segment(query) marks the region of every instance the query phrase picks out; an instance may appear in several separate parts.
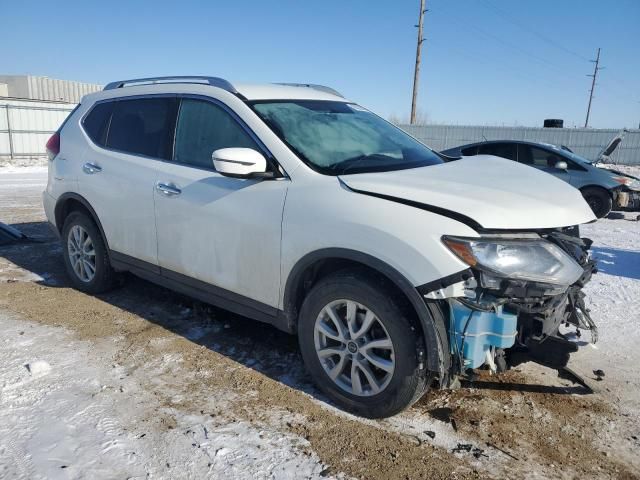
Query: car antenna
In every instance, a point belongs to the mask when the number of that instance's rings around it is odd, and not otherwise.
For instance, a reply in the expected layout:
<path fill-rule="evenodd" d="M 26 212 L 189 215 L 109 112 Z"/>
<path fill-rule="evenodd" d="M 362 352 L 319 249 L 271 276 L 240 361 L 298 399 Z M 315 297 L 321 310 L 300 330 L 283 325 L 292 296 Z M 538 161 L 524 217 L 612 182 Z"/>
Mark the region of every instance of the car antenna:
<path fill-rule="evenodd" d="M 482 138 L 483 138 L 485 142 L 488 142 L 487 138 L 483 135 L 485 134 L 482 134 Z"/>

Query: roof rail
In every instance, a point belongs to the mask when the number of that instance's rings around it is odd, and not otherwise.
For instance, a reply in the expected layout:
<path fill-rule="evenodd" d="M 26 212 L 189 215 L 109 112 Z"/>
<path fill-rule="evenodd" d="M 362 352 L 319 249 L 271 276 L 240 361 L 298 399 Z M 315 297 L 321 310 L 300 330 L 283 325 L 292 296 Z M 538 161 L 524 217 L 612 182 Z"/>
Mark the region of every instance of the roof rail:
<path fill-rule="evenodd" d="M 344 98 L 344 96 L 333 88 L 326 86 L 317 84 L 297 83 L 278 83 L 276 84 L 281 85 L 299 87 L 305 87 L 313 89 L 334 95 L 339 97 Z"/>
<path fill-rule="evenodd" d="M 222 78 L 217 77 L 201 76 L 195 76 L 174 76 L 154 77 L 134 79 L 112 82 L 106 85 L 103 90 L 110 90 L 120 88 L 122 88 L 131 84 L 141 84 L 174 83 L 205 83 L 225 90 L 236 95 L 237 91 L 230 82 Z"/>

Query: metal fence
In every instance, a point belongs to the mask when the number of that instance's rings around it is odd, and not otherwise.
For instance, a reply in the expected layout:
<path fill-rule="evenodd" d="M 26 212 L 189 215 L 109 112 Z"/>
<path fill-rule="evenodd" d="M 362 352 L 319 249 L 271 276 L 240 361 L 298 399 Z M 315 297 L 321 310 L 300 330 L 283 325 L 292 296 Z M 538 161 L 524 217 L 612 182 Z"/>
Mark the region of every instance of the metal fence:
<path fill-rule="evenodd" d="M 441 150 L 466 144 L 486 140 L 521 140 L 550 143 L 557 145 L 565 145 L 577 154 L 589 159 L 596 159 L 600 152 L 619 131 L 614 129 L 508 127 L 480 126 L 437 125 L 398 125 L 404 130 L 436 150 Z M 640 164 L 640 130 L 628 130 L 622 142 L 610 158 L 613 163 L 635 165 Z"/>
<path fill-rule="evenodd" d="M 56 131 L 64 120 L 73 109 L 75 104 L 56 102 L 47 102 L 16 99 L 0 99 L 0 158 L 7 158 L 40 157 L 45 155 L 45 144 L 52 133 Z"/>
<path fill-rule="evenodd" d="M 610 129 L 592 129 L 513 127 L 440 125 L 424 125 L 420 126 L 400 125 L 400 127 L 436 150 L 440 150 L 478 141 L 506 139 L 535 141 L 567 146 L 576 153 L 590 159 L 595 159 L 601 150 L 620 130 Z M 69 103 L 33 101 L 29 100 L 0 98 L 0 158 L 40 157 L 45 155 L 45 144 L 49 137 L 60 125 L 76 105 Z M 630 130 L 611 158 L 614 163 L 634 165 L 640 164 L 640 130 Z"/>

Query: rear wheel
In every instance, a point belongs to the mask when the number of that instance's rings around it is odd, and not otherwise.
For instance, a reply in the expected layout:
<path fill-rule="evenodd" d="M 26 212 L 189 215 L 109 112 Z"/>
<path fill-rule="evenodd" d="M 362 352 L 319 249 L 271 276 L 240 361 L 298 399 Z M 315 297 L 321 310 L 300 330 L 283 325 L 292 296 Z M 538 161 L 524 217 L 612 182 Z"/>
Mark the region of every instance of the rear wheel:
<path fill-rule="evenodd" d="M 425 392 L 432 375 L 419 367 L 418 350 L 419 336 L 403 308 L 393 300 L 384 283 L 367 273 L 343 271 L 322 279 L 314 286 L 305 299 L 300 313 L 299 326 L 299 341 L 306 367 L 316 383 L 328 396 L 342 407 L 355 413 L 370 418 L 380 418 L 394 415 L 414 403 Z"/>
<path fill-rule="evenodd" d="M 613 204 L 612 198 L 606 190 L 600 188 L 588 187 L 581 190 L 582 195 L 591 208 L 594 214 L 598 218 L 602 218 L 606 216 L 611 212 Z"/>
<path fill-rule="evenodd" d="M 65 267 L 73 286 L 79 290 L 91 293 L 100 293 L 110 290 L 114 284 L 115 274 L 110 264 L 105 243 L 95 223 L 83 212 L 75 211 L 68 215 L 65 220 L 62 232 L 63 254 Z"/>

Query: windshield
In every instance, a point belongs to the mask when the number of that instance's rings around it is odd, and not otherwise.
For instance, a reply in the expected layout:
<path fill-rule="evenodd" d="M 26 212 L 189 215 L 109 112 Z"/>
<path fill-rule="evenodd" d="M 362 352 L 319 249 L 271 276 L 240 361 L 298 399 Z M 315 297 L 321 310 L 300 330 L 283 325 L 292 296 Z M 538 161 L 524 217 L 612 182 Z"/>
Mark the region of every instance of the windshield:
<path fill-rule="evenodd" d="M 551 147 L 562 152 L 562 154 L 570 159 L 578 162 L 591 164 L 594 162 L 591 160 L 589 160 L 577 154 L 570 150 L 566 147 L 561 147 L 554 145 L 546 144 Z"/>
<path fill-rule="evenodd" d="M 268 126 L 309 166 L 320 173 L 331 175 L 398 170 L 444 163 L 437 154 L 396 127 L 358 105 L 332 101 L 296 100 L 285 101 L 261 101 L 252 103 L 253 108 Z"/>

